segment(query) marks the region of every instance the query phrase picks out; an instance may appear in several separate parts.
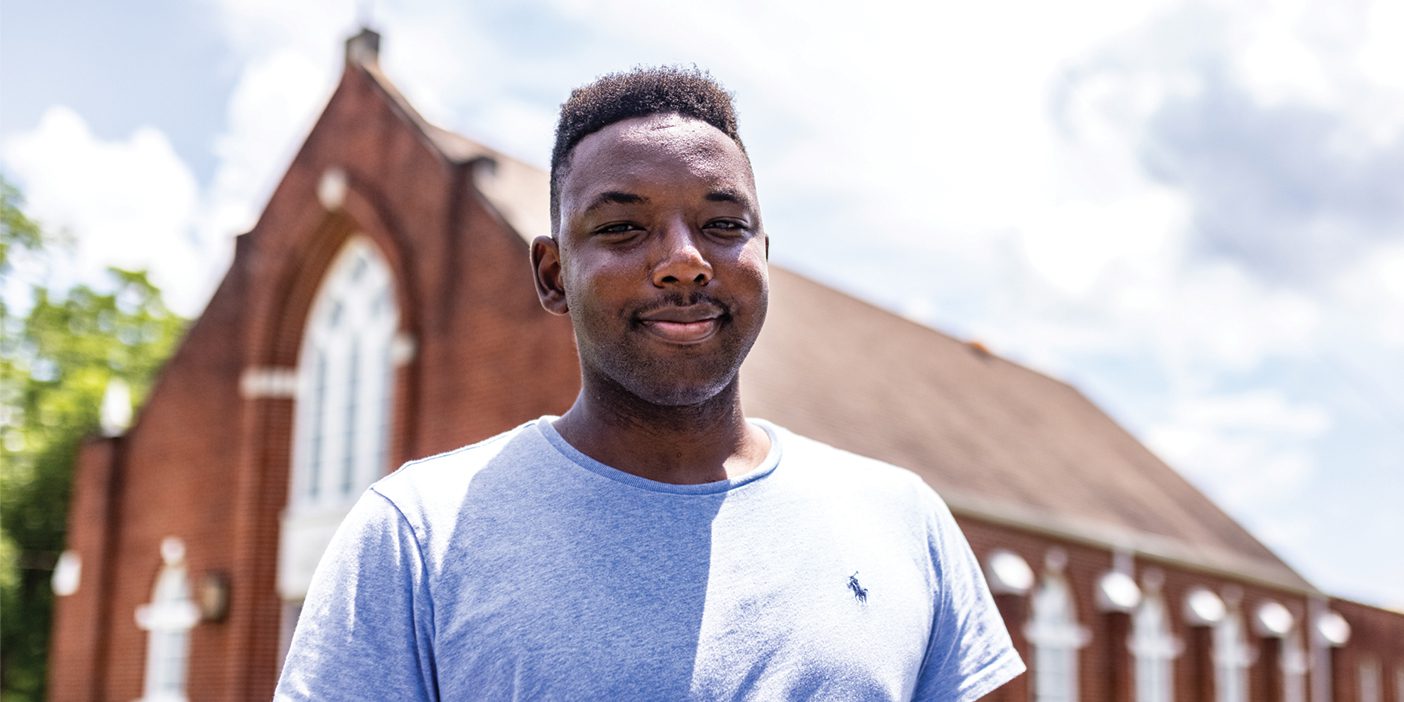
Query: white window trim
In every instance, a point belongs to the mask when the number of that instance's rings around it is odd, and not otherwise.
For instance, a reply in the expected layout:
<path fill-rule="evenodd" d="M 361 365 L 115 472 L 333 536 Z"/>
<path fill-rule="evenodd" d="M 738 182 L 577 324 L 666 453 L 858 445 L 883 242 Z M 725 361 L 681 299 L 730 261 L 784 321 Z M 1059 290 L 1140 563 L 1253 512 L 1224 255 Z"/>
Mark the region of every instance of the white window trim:
<path fill-rule="evenodd" d="M 189 633 L 200 620 L 200 612 L 192 597 L 190 584 L 184 564 L 167 564 L 161 571 L 153 588 L 151 603 L 138 607 L 135 616 L 137 625 L 148 632 L 144 681 L 143 702 L 184 702 L 189 660 Z"/>
<path fill-rule="evenodd" d="M 277 591 L 285 601 L 299 601 L 304 597 L 316 566 L 338 525 L 368 486 L 388 472 L 395 371 L 413 355 L 412 341 L 398 332 L 400 320 L 393 273 L 377 246 L 365 235 L 354 235 L 345 243 L 328 268 L 311 305 L 301 346 L 296 382 L 293 451 L 288 506 L 283 515 L 278 556 Z"/>
<path fill-rule="evenodd" d="M 1249 687 L 1248 672 L 1255 659 L 1255 653 L 1247 642 L 1245 625 L 1240 611 L 1234 609 L 1229 611 L 1213 630 L 1213 650 L 1216 702 L 1246 702 L 1249 698 Z"/>
<path fill-rule="evenodd" d="M 1282 640 L 1280 663 L 1280 671 L 1283 677 L 1283 702 L 1307 702 L 1307 673 L 1309 669 L 1309 660 L 1302 642 L 1302 633 L 1298 630 L 1291 633 Z"/>
<path fill-rule="evenodd" d="M 1379 661 L 1373 658 L 1367 658 L 1360 661 L 1357 671 L 1357 676 L 1360 702 L 1379 702 L 1383 699 L 1382 692 L 1381 667 Z"/>
<path fill-rule="evenodd" d="M 1181 643 L 1173 636 L 1167 608 L 1162 597 L 1153 591 L 1143 597 L 1132 618 L 1133 629 L 1129 647 L 1135 661 L 1135 699 L 1139 702 L 1172 702 L 1174 698 L 1174 674 L 1173 663 L 1183 650 Z"/>
<path fill-rule="evenodd" d="M 1034 648 L 1033 699 L 1037 702 L 1073 702 L 1078 699 L 1080 666 L 1078 660 L 1078 651 L 1090 641 L 1090 633 L 1078 623 L 1070 586 L 1060 573 L 1048 573 L 1031 596 L 1031 617 L 1025 629 L 1025 636 Z M 1055 680 L 1061 683 L 1061 689 L 1044 689 L 1040 681 Z M 1059 666 L 1060 670 L 1050 670 L 1050 666 Z"/>
<path fill-rule="evenodd" d="M 359 235 L 348 240 L 331 264 L 311 307 L 299 357 L 293 469 L 289 508 L 294 513 L 344 512 L 369 485 L 385 473 L 393 403 L 393 374 L 397 359 L 399 315 L 392 274 L 383 256 L 367 237 Z"/>

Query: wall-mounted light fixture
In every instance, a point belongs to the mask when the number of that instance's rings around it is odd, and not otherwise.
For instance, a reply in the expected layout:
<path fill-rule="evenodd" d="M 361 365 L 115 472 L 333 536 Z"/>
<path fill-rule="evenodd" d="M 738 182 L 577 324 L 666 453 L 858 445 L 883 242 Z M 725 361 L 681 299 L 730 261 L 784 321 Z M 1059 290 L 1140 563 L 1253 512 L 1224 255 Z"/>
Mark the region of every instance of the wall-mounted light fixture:
<path fill-rule="evenodd" d="M 195 591 L 195 597 L 200 613 L 202 621 L 213 622 L 221 621 L 228 615 L 230 586 L 228 577 L 225 573 L 218 571 L 207 571 L 197 581 Z"/>

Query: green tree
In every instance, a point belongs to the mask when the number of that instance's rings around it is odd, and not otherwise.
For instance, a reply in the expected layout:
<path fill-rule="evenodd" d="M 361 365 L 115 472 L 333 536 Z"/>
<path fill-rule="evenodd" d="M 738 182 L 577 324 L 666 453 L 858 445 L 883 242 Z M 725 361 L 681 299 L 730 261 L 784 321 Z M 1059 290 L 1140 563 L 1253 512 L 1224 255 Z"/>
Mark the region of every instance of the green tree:
<path fill-rule="evenodd" d="M 130 387 L 134 405 L 146 396 L 160 366 L 176 346 L 186 322 L 164 306 L 160 291 L 143 272 L 109 268 L 110 284 L 99 289 L 82 283 L 58 292 L 38 282 L 11 280 L 21 261 L 27 271 L 43 270 L 67 254 L 62 241 L 47 233 L 23 212 L 19 191 L 0 178 L 0 227 L 0 376 L 0 701 L 44 699 L 45 672 L 53 599 L 49 583 L 57 557 L 63 548 L 73 468 L 80 442 L 98 430 L 100 404 L 109 381 L 120 378 Z"/>

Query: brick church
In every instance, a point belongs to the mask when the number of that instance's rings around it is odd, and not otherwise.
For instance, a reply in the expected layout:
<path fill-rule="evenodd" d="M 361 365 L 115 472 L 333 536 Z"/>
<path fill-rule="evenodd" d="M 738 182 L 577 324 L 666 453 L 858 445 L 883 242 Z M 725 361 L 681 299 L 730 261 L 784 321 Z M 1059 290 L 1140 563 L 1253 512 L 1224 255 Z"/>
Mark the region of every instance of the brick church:
<path fill-rule="evenodd" d="M 76 468 L 68 545 L 55 576 L 56 608 L 49 671 L 52 700 L 249 700 L 270 698 L 312 572 L 336 525 L 365 487 L 404 461 L 458 447 L 570 405 L 580 385 L 570 323 L 541 310 L 528 271 L 528 243 L 549 230 L 547 173 L 423 120 L 378 65 L 379 35 L 367 30 L 347 41 L 345 70 L 331 99 L 252 230 L 239 237 L 229 271 L 129 428 L 84 444 Z M 971 541 L 1029 672 L 994 695 L 995 700 L 1404 702 L 1404 615 L 1333 597 L 1318 590 L 1071 386 L 774 266 L 768 325 L 742 371 L 747 412 L 843 448 L 912 468 L 944 496 Z"/>

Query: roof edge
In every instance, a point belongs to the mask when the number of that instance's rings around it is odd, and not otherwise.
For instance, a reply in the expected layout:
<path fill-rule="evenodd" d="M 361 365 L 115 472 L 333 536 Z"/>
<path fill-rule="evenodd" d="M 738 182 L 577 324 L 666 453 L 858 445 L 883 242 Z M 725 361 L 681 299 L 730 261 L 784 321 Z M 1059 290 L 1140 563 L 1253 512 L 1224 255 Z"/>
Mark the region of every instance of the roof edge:
<path fill-rule="evenodd" d="M 443 131 L 434 126 L 418 112 L 404 95 L 385 74 L 374 56 L 348 57 L 347 70 L 360 69 L 371 79 L 371 83 L 387 97 L 389 102 L 416 131 L 427 147 L 449 164 L 456 165 L 468 162 L 487 153 L 466 153 L 461 149 L 446 148 L 451 146 L 438 137 L 438 133 Z"/>
<path fill-rule="evenodd" d="M 1333 597 L 1312 584 L 1284 563 L 1261 561 L 1218 549 L 1205 553 L 1197 553 L 1178 540 L 1160 535 L 1117 528 L 1107 524 L 1087 524 L 1004 502 L 943 490 L 941 495 L 955 515 L 1000 526 L 1062 539 L 1114 552 L 1122 552 L 1197 572 L 1269 587 L 1305 596 Z"/>
<path fill-rule="evenodd" d="M 771 267 L 777 267 L 808 284 L 824 288 L 843 296 L 863 306 L 898 320 L 902 323 L 936 336 L 964 345 L 990 359 L 1010 365 L 1022 372 L 1032 375 L 1065 388 L 1077 394 L 1090 404 L 1097 406 L 1079 388 L 1067 381 L 1031 367 L 1021 362 L 1014 360 L 986 347 L 984 343 L 973 337 L 963 338 L 938 328 L 934 324 L 915 319 L 880 304 L 844 287 L 840 287 L 831 283 L 821 282 L 811 275 L 788 265 L 781 265 L 771 262 Z"/>
<path fill-rule="evenodd" d="M 539 208 L 522 194 L 525 171 L 540 171 L 536 167 L 477 143 L 452 131 L 433 124 L 422 115 L 384 72 L 378 63 L 378 51 L 365 49 L 355 50 L 352 46 L 371 30 L 365 31 L 348 41 L 346 71 L 359 69 L 386 98 L 391 107 L 413 128 L 426 147 L 452 168 L 470 168 L 469 180 L 481 201 L 522 240 L 529 245 L 536 236 L 550 233 L 549 216 L 546 212 L 549 192 L 544 193 Z M 379 36 L 371 32 L 377 49 Z"/>

